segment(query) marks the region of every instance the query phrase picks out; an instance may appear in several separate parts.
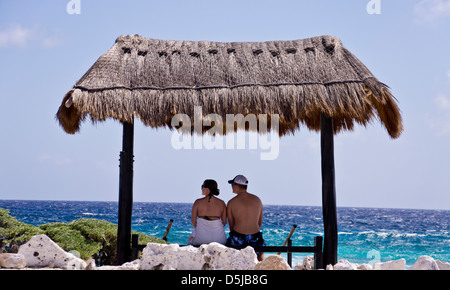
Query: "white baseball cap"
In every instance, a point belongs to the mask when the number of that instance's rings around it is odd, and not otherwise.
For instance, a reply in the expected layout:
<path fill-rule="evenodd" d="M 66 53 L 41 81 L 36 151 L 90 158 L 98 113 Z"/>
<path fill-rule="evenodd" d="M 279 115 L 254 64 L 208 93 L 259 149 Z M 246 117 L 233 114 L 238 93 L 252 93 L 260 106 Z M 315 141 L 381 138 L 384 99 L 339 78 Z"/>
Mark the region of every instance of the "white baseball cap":
<path fill-rule="evenodd" d="M 248 181 L 246 177 L 242 175 L 238 175 L 234 177 L 234 179 L 228 181 L 229 184 L 234 184 L 232 183 L 243 185 L 248 185 Z"/>

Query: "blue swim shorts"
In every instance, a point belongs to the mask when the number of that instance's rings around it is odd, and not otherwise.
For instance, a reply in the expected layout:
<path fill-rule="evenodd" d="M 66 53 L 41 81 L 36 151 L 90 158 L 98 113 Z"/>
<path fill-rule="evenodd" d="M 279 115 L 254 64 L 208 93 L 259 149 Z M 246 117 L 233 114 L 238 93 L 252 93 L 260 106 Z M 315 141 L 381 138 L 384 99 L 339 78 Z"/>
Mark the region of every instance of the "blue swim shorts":
<path fill-rule="evenodd" d="M 254 234 L 242 234 L 235 231 L 231 231 L 229 234 L 229 238 L 227 239 L 226 246 L 231 247 L 236 247 L 257 246 L 264 246 L 266 245 L 262 235 L 262 231 Z"/>

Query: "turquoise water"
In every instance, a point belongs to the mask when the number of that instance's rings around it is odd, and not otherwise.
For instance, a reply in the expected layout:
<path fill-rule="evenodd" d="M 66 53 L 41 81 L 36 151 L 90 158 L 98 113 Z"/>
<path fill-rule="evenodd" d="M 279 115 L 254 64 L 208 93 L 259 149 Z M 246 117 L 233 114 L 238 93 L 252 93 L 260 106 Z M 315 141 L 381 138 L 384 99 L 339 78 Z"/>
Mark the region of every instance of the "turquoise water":
<path fill-rule="evenodd" d="M 450 211 L 442 210 L 394 209 L 369 208 L 338 208 L 338 259 L 345 259 L 357 263 L 370 263 L 405 258 L 408 268 L 422 255 L 429 255 L 436 259 L 450 262 Z M 0 200 L 0 208 L 10 209 L 10 214 L 23 222 L 35 225 L 53 222 L 66 222 L 81 218 L 95 218 L 117 223 L 117 202 L 69 201 L 34 201 Z M 293 246 L 312 246 L 314 236 L 323 236 L 322 207 L 265 205 L 262 231 L 267 245 L 274 246 L 281 245 L 295 223 L 297 228 L 292 238 Z M 172 243 L 187 244 L 187 238 L 193 229 L 190 223 L 191 204 L 177 203 L 150 203 L 134 202 L 132 228 L 137 231 L 162 238 L 170 219 L 174 220 L 168 239 Z M 293 264 L 301 262 L 308 253 L 293 254 Z M 225 229 L 227 234 L 229 230 L 227 225 Z"/>

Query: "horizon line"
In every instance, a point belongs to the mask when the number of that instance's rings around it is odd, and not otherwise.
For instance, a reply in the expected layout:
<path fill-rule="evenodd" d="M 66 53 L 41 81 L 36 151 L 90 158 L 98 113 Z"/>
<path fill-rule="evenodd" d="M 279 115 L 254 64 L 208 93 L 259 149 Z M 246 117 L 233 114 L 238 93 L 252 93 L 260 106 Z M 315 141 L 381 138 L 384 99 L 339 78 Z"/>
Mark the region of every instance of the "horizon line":
<path fill-rule="evenodd" d="M 389 209 L 412 210 L 429 210 L 446 211 L 450 211 L 450 209 L 438 208 L 422 208 L 400 207 L 386 207 L 364 206 L 337 206 L 337 208 L 353 208 L 376 209 Z M 33 201 L 56 202 L 111 202 L 118 203 L 118 201 L 110 200 L 66 200 L 60 199 L 62 200 L 38 199 L 6 199 L 0 198 L 0 201 Z M 133 201 L 133 203 L 164 203 L 187 204 L 193 204 L 193 202 L 173 201 Z M 314 207 L 318 207 L 322 208 L 322 205 L 314 205 L 284 204 L 264 204 L 263 202 L 263 206 L 281 206 Z"/>

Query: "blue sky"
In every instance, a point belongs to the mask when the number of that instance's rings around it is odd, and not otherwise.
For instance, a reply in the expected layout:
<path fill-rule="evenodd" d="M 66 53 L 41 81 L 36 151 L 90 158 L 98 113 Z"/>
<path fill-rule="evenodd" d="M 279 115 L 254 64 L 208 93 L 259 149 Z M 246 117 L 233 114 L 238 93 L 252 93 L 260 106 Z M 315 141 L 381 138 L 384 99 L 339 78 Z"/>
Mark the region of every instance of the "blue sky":
<path fill-rule="evenodd" d="M 110 48 L 119 35 L 136 34 L 149 38 L 183 40 L 239 41 L 293 40 L 322 35 L 338 36 L 345 46 L 364 62 L 379 80 L 390 86 L 402 112 L 405 131 L 398 139 L 392 140 L 377 120 L 367 127 L 356 127 L 354 131 L 341 133 L 335 139 L 337 206 L 450 209 L 450 0 L 379 0 L 381 14 L 369 14 L 367 10 L 369 0 L 309 1 L 298 0 L 256 1 L 130 1 L 80 0 L 80 14 L 68 14 L 66 7 L 69 0 L 42 0 L 38 1 L 0 0 L 0 7 L 0 151 L 0 199 L 91 200 L 117 200 L 122 128 L 119 122 L 112 120 L 97 124 L 83 123 L 80 133 L 68 136 L 53 118 L 64 95 L 98 58 Z M 222 198 L 226 201 L 234 196 L 226 181 L 240 173 L 249 178 L 249 192 L 259 195 L 265 204 L 321 205 L 320 135 L 303 127 L 294 135 L 280 139 L 279 157 L 272 161 L 261 161 L 259 150 L 175 150 L 171 145 L 172 131 L 146 128 L 137 120 L 135 128 L 134 201 L 192 202 L 200 196 L 200 186 L 204 179 L 211 178 L 218 180 Z"/>

